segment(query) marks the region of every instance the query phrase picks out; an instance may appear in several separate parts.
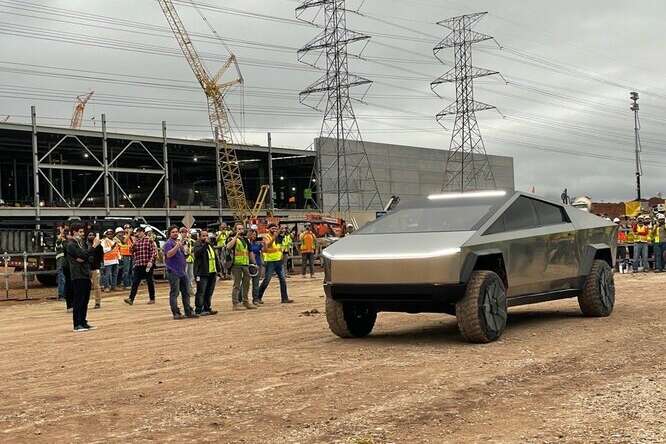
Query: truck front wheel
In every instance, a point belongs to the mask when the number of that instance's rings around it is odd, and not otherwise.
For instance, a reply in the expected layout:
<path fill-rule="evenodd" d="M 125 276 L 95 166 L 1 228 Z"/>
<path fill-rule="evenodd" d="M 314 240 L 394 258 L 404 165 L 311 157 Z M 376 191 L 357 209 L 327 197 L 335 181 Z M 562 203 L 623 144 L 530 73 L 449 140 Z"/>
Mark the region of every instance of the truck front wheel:
<path fill-rule="evenodd" d="M 342 338 L 357 338 L 364 337 L 370 334 L 376 321 L 377 313 L 372 307 L 366 304 L 336 301 L 328 296 L 326 299 L 326 316 L 329 327 L 333 333 Z"/>
<path fill-rule="evenodd" d="M 499 338 L 505 329 L 507 320 L 507 306 L 506 291 L 503 281 L 494 271 L 474 271 L 469 279 L 464 296 L 456 305 L 456 316 L 460 332 L 467 341 L 475 343 L 486 343 L 491 342 Z"/>

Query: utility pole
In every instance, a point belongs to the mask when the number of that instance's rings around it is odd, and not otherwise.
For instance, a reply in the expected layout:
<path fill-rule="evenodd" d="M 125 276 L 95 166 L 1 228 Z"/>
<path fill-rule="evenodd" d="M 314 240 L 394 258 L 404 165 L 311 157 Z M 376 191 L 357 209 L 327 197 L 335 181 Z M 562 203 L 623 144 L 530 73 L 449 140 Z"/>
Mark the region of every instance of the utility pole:
<path fill-rule="evenodd" d="M 638 113 L 640 108 L 638 103 L 639 97 L 638 92 L 630 92 L 630 98 L 632 101 L 630 108 L 634 113 L 634 123 L 635 143 L 636 179 L 637 200 L 641 201 L 641 182 L 642 170 L 640 158 L 641 147 L 640 134 L 640 123 Z"/>
<path fill-rule="evenodd" d="M 474 100 L 473 79 L 498 74 L 499 72 L 475 67 L 472 63 L 472 44 L 494 39 L 492 37 L 475 31 L 471 28 L 488 13 L 482 12 L 450 18 L 436 23 L 450 30 L 448 34 L 441 40 L 433 50 L 435 56 L 440 62 L 445 63 L 440 57 L 440 51 L 449 48 L 454 48 L 455 67 L 431 83 L 431 89 L 435 92 L 436 87 L 443 83 L 456 83 L 456 102 L 450 105 L 435 116 L 437 120 L 443 127 L 442 120 L 449 115 L 455 115 L 455 121 L 445 167 L 445 174 L 442 191 L 456 191 L 460 192 L 478 190 L 496 189 L 496 183 L 490 162 L 487 156 L 475 112 L 492 109 L 496 107 Z"/>
<path fill-rule="evenodd" d="M 325 71 L 323 76 L 299 94 L 300 103 L 317 110 L 320 103 L 325 105 L 319 142 L 314 144 L 322 151 L 333 144 L 334 152 L 317 153 L 325 165 L 315 166 L 315 171 L 322 174 L 316 177 L 317 191 L 325 211 L 349 214 L 353 210 L 364 210 L 383 207 L 381 196 L 366 151 L 352 104 L 354 100 L 362 101 L 371 85 L 372 81 L 349 72 L 348 63 L 350 45 L 366 45 L 371 37 L 347 28 L 347 11 L 344 0 L 303 0 L 301 6 L 296 8 L 296 18 L 314 25 L 321 29 L 321 33 L 297 52 L 298 61 Z M 352 95 L 353 90 L 365 90 L 358 98 Z M 358 54 L 350 55 L 360 57 L 363 47 Z"/>

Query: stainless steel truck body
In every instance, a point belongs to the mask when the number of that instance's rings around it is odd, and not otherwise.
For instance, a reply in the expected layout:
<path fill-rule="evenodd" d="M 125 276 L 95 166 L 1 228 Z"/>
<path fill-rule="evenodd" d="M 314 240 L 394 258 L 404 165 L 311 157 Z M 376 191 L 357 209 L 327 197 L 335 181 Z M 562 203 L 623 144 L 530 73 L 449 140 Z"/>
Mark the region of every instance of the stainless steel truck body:
<path fill-rule="evenodd" d="M 382 311 L 419 312 L 436 312 L 456 314 L 463 335 L 473 342 L 487 342 L 500 336 L 506 323 L 506 308 L 511 306 L 578 296 L 584 313 L 591 315 L 609 315 L 614 303 L 613 269 L 615 256 L 617 227 L 613 223 L 575 208 L 521 192 L 486 191 L 467 193 L 446 193 L 399 205 L 395 210 L 324 250 L 325 286 L 329 326 L 339 336 L 363 336 L 371 331 L 377 313 Z M 355 322 L 365 328 L 349 330 Z M 475 325 L 464 327 L 468 321 Z"/>

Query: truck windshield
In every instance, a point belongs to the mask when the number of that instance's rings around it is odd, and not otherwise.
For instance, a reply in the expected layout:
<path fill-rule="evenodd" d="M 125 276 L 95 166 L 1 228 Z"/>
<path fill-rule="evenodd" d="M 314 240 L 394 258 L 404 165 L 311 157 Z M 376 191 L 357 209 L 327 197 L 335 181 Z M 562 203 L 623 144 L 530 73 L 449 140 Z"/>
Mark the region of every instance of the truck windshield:
<path fill-rule="evenodd" d="M 411 208 L 399 209 L 365 226 L 354 233 L 359 235 L 370 234 L 421 233 L 430 232 L 475 231 L 493 213 L 495 205 L 488 203 L 481 203 L 474 205 L 453 205 L 425 208 Z"/>

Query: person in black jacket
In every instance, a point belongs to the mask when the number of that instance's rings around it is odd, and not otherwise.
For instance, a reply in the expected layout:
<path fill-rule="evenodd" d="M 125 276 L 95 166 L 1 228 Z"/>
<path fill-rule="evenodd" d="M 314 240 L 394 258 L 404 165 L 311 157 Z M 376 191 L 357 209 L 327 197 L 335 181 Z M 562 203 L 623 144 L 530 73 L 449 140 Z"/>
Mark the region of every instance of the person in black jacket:
<path fill-rule="evenodd" d="M 89 247 L 85 240 L 85 232 L 82 224 L 74 224 L 72 228 L 73 235 L 73 239 L 67 246 L 67 255 L 69 266 L 74 298 L 73 303 L 73 318 L 74 332 L 80 332 L 87 331 L 94 328 L 87 321 L 87 309 L 90 297 L 91 285 L 91 257 L 93 257 L 96 247 L 100 245 L 100 240 L 97 236 Z"/>
<path fill-rule="evenodd" d="M 103 247 L 100 243 L 94 246 L 94 242 L 96 238 L 101 242 L 101 240 L 92 231 L 87 234 L 87 244 L 88 248 L 93 250 L 93 254 L 90 256 L 91 272 L 91 291 L 95 299 L 95 309 L 101 309 L 101 296 L 102 292 L 101 283 L 101 275 L 100 271 L 104 262 L 104 254 Z"/>
<path fill-rule="evenodd" d="M 218 314 L 218 312 L 211 307 L 212 301 L 212 297 L 216 283 L 217 274 L 222 272 L 222 267 L 213 247 L 210 242 L 209 235 L 207 229 L 202 229 L 199 239 L 194 248 L 194 272 L 197 289 L 195 299 L 195 312 L 201 316 Z"/>
<path fill-rule="evenodd" d="M 63 275 L 65 280 L 64 290 L 67 312 L 73 312 L 73 289 L 70 270 L 69 263 L 69 256 L 67 252 L 67 248 L 69 243 L 73 242 L 73 238 L 72 231 L 68 226 L 64 231 L 65 240 L 63 241 L 62 245 L 64 256 L 64 262 L 62 266 Z"/>

